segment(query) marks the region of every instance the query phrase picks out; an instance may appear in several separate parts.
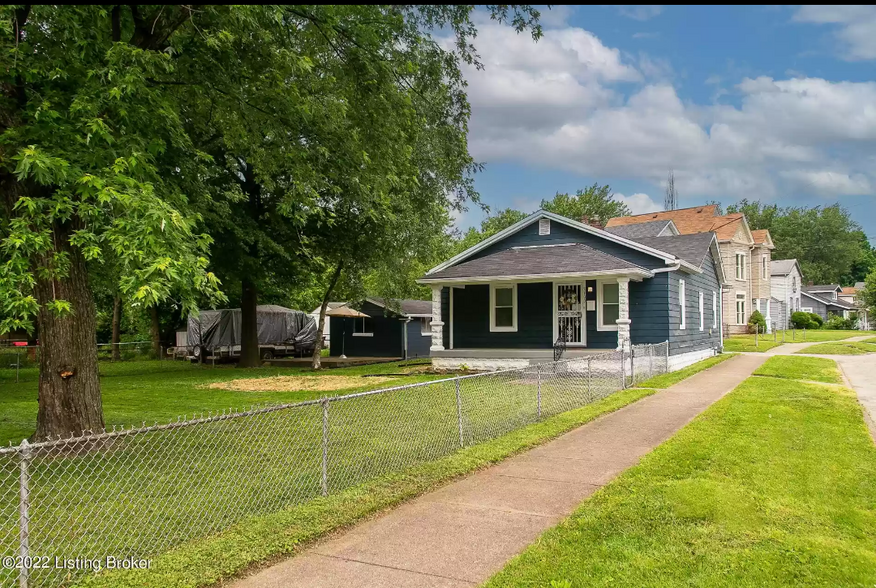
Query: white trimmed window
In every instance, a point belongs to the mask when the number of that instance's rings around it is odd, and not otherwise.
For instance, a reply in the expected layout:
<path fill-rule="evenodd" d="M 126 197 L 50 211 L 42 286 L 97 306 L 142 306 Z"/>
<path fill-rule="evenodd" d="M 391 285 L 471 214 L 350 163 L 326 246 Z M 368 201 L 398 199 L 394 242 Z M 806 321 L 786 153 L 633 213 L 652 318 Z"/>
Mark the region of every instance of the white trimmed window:
<path fill-rule="evenodd" d="M 419 319 L 421 328 L 421 335 L 426 336 L 431 336 L 432 332 L 431 323 L 431 318 L 422 317 Z"/>
<path fill-rule="evenodd" d="M 550 235 L 550 230 L 551 228 L 550 223 L 550 219 L 543 218 L 538 221 L 538 232 L 539 236 L 543 236 Z"/>
<path fill-rule="evenodd" d="M 813 312 L 813 308 L 811 307 L 802 307 L 801 310 L 802 312 L 811 313 Z"/>
<path fill-rule="evenodd" d="M 746 324 L 745 317 L 745 312 L 746 298 L 744 293 L 737 293 L 736 298 L 736 325 L 742 325 Z"/>
<path fill-rule="evenodd" d="M 362 337 L 373 337 L 373 328 L 371 320 L 366 317 L 355 317 L 353 320 L 353 336 Z"/>
<path fill-rule="evenodd" d="M 762 259 L 762 277 L 764 280 L 767 279 L 768 275 L 768 259 L 766 255 L 764 255 Z"/>
<path fill-rule="evenodd" d="M 490 289 L 490 332 L 517 332 L 517 285 L 497 285 L 491 284 Z"/>
<path fill-rule="evenodd" d="M 704 330 L 704 296 L 703 292 L 699 292 L 699 330 L 702 331 Z"/>
<path fill-rule="evenodd" d="M 737 280 L 744 280 L 746 277 L 746 253 L 735 253 L 736 267 L 736 276 L 735 276 Z"/>
<path fill-rule="evenodd" d="M 712 327 L 717 328 L 718 315 L 717 308 L 717 293 L 713 291 L 712 302 L 712 310 L 713 318 Z"/>
<path fill-rule="evenodd" d="M 792 293 L 796 293 L 797 291 L 797 281 L 795 276 L 793 277 L 792 278 Z"/>
<path fill-rule="evenodd" d="M 686 307 L 685 303 L 686 299 L 685 286 L 685 280 L 679 280 L 679 295 L 680 317 L 680 329 L 683 330 L 686 328 Z"/>
<path fill-rule="evenodd" d="M 608 331 L 617 330 L 617 321 L 619 318 L 620 303 L 619 298 L 619 284 L 616 282 L 607 282 L 599 282 L 597 330 L 604 331 Z"/>

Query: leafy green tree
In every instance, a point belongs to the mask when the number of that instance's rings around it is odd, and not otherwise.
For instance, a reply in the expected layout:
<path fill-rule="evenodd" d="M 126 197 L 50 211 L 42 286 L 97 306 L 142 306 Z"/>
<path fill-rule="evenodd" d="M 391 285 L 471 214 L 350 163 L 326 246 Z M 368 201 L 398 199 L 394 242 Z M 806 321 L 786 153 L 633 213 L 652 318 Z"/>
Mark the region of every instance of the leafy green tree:
<path fill-rule="evenodd" d="M 212 33 L 187 26 L 196 10 L 189 6 L 137 7 L 6 5 L 0 8 L 2 48 L 0 72 L 0 204 L 5 211 L 0 226 L 3 269 L 0 273 L 0 331 L 38 326 L 41 347 L 37 439 L 99 429 L 103 424 L 95 335 L 95 310 L 87 266 L 112 258 L 119 268 L 119 289 L 132 299 L 153 305 L 173 293 L 188 307 L 193 309 L 197 298 L 216 298 L 218 282 L 206 268 L 209 237 L 199 233 L 179 178 L 187 176 L 201 157 L 184 133 L 175 99 L 152 80 L 174 76 L 176 54 L 208 48 Z M 173 157 L 176 174 L 158 174 L 163 159 Z M 229 8 L 198 8 L 201 13 L 229 13 Z"/>
<path fill-rule="evenodd" d="M 873 269 L 867 276 L 865 280 L 865 287 L 858 295 L 860 301 L 870 313 L 876 313 L 876 269 Z"/>
<path fill-rule="evenodd" d="M 541 208 L 547 211 L 555 213 L 580 222 L 594 222 L 603 226 L 613 217 L 630 215 L 631 211 L 623 202 L 616 200 L 609 185 L 599 185 L 595 183 L 584 190 L 577 190 L 575 194 L 557 193 L 551 200 L 542 200 Z"/>
<path fill-rule="evenodd" d="M 489 216 L 482 221 L 479 229 L 471 227 L 456 241 L 451 251 L 452 255 L 456 255 L 484 240 L 522 220 L 528 216 L 526 213 L 509 208 L 498 211 L 495 215 Z"/>

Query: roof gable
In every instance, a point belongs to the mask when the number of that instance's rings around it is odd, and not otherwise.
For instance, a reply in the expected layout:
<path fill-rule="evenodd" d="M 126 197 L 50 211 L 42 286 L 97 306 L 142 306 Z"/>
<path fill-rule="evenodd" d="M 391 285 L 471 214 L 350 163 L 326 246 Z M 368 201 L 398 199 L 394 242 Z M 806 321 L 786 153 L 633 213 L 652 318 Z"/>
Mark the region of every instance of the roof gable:
<path fill-rule="evenodd" d="M 802 277 L 802 272 L 798 262 L 796 259 L 788 259 L 784 260 L 772 260 L 770 263 L 770 276 L 788 276 L 796 268 L 798 274 Z"/>
<path fill-rule="evenodd" d="M 637 242 L 547 211 L 539 210 L 526 218 L 475 245 L 428 271 L 425 278 L 429 278 L 433 274 L 460 263 L 507 239 L 542 219 L 548 219 L 552 222 L 556 222 L 590 236 L 596 237 L 651 258 L 656 263 L 666 265 L 678 262 L 675 256 Z"/>
<path fill-rule="evenodd" d="M 719 241 L 734 239 L 740 230 L 738 238 L 753 244 L 754 240 L 743 213 L 733 213 L 725 215 L 717 215 L 717 205 L 707 205 L 703 206 L 622 217 L 616 217 L 608 221 L 606 228 L 637 224 L 659 220 L 672 220 L 680 234 L 690 234 L 714 231 Z"/>

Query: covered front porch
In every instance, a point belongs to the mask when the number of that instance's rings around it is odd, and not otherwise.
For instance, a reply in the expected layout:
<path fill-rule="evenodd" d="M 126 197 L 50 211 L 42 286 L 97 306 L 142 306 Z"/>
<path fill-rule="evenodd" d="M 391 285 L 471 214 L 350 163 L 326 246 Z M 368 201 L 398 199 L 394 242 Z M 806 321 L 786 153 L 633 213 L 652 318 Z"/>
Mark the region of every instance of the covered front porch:
<path fill-rule="evenodd" d="M 517 367 L 553 360 L 558 349 L 566 359 L 622 348 L 628 349 L 631 343 L 630 287 L 641 286 L 644 272 L 637 270 L 620 273 L 581 274 L 560 276 L 550 279 L 500 279 L 432 284 L 433 315 L 431 355 L 436 366 L 449 368 L 464 365 L 472 369 L 492 369 Z"/>

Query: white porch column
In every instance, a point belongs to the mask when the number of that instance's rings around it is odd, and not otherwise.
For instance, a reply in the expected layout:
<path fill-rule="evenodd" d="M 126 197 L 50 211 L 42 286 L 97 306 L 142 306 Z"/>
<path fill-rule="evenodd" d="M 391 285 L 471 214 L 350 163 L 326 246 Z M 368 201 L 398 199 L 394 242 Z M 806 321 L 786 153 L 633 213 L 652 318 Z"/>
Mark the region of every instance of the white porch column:
<path fill-rule="evenodd" d="M 619 298 L 619 318 L 616 320 L 618 337 L 618 350 L 625 349 L 630 349 L 630 326 L 631 322 L 629 318 L 629 294 L 628 289 L 629 281 L 629 277 L 619 277 L 617 280 L 619 286 L 618 290 Z"/>
<path fill-rule="evenodd" d="M 441 295 L 442 287 L 438 285 L 432 285 L 432 320 L 431 324 L 432 334 L 432 344 L 429 351 L 444 351 L 443 338 L 443 327 L 444 323 L 441 320 Z"/>

